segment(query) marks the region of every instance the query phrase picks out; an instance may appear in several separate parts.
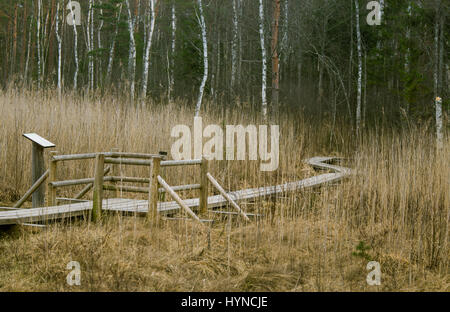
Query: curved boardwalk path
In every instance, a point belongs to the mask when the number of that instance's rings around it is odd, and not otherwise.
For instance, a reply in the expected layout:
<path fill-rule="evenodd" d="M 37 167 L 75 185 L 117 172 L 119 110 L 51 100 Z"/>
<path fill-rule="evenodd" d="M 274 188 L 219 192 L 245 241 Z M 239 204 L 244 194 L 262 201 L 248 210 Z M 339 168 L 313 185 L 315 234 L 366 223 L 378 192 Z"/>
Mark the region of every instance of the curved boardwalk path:
<path fill-rule="evenodd" d="M 305 161 L 315 168 L 334 171 L 333 173 L 327 173 L 315 176 L 294 182 L 285 183 L 280 185 L 240 190 L 228 193 L 231 198 L 235 201 L 251 201 L 261 197 L 267 197 L 286 192 L 300 190 L 338 181 L 352 174 L 352 169 L 330 164 L 337 157 L 314 157 Z M 83 215 L 87 212 L 92 209 L 92 201 L 75 203 L 50 207 L 10 210 L 6 211 L 0 211 L 0 225 L 19 224 L 61 219 Z M 148 210 L 148 201 L 131 199 L 113 198 L 113 199 L 103 199 L 103 210 L 125 213 L 129 213 L 146 214 Z M 158 211 L 163 214 L 170 214 L 178 211 L 181 207 L 174 201 L 169 202 L 158 202 Z M 208 196 L 208 208 L 218 208 L 226 205 L 228 202 L 222 195 Z M 184 200 L 187 206 L 192 209 L 199 207 L 199 198 L 193 198 Z"/>

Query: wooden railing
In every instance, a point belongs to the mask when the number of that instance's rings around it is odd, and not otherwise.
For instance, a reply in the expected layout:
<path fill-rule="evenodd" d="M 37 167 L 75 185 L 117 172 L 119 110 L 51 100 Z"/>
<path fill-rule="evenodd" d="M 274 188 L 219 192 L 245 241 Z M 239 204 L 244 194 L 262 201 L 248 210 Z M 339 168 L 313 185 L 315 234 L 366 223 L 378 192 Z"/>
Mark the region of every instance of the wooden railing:
<path fill-rule="evenodd" d="M 81 185 L 86 185 L 74 198 L 61 198 L 60 201 L 79 202 L 83 196 L 93 189 L 92 220 L 96 221 L 101 218 L 103 201 L 103 191 L 115 191 L 117 196 L 122 192 L 148 193 L 148 219 L 152 221 L 158 221 L 158 193 L 168 193 L 190 217 L 199 222 L 203 221 L 190 209 L 176 192 L 180 191 L 199 190 L 199 212 L 205 214 L 208 209 L 208 187 L 210 182 L 214 187 L 246 221 L 250 221 L 247 216 L 238 205 L 226 192 L 208 171 L 208 162 L 206 158 L 190 160 L 164 160 L 165 156 L 158 154 L 124 153 L 118 152 L 116 148 L 113 152 L 64 155 L 57 155 L 57 152 L 50 152 L 48 163 L 49 169 L 40 177 L 14 207 L 19 208 L 47 179 L 47 207 L 58 206 L 57 189 L 60 188 Z M 176 167 L 178 166 L 200 166 L 200 183 L 175 186 L 171 186 L 160 176 L 161 167 Z M 95 160 L 95 164 L 93 177 L 58 181 L 57 176 L 59 162 L 75 161 L 79 160 Z M 144 166 L 149 166 L 149 178 L 121 176 L 117 169 L 117 165 Z M 117 182 L 131 182 L 148 184 L 148 187 L 118 185 Z"/>

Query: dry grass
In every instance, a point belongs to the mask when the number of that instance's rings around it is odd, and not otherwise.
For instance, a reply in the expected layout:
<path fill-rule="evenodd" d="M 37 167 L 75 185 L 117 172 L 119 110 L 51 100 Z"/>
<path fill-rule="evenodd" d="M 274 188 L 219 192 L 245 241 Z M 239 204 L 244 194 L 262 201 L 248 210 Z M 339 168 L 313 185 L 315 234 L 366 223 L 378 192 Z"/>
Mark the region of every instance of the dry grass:
<path fill-rule="evenodd" d="M 276 173 L 259 172 L 259 162 L 214 162 L 213 173 L 226 188 L 231 190 L 251 186 L 271 185 L 283 181 L 294 181 L 314 174 L 312 169 L 301 162 L 308 156 L 338 154 L 352 159 L 348 164 L 359 173 L 339 185 L 287 195 L 272 201 L 261 201 L 243 206 L 248 210 L 264 213 L 264 218 L 250 224 L 244 224 L 233 218 L 214 223 L 210 236 L 211 245 L 208 250 L 208 233 L 189 221 L 166 221 L 158 228 L 154 228 L 141 219 L 132 217 L 109 216 L 99 226 L 79 221 L 68 224 L 54 224 L 43 230 L 31 231 L 27 228 L 14 228 L 0 237 L 0 290 L 99 291 L 121 290 L 170 291 L 371 291 L 375 290 L 396 291 L 449 291 L 449 181 L 450 145 L 447 139 L 442 153 L 435 152 L 432 128 L 411 126 L 395 131 L 382 127 L 366 131 L 361 142 L 355 149 L 351 130 L 343 126 L 336 126 L 336 135 L 330 140 L 331 124 L 310 122 L 300 115 L 283 116 L 281 128 L 280 167 Z M 0 95 L 0 202 L 11 203 L 29 187 L 30 144 L 21 136 L 23 132 L 36 132 L 56 143 L 60 153 L 107 151 L 115 147 L 127 152 L 147 152 L 170 151 L 170 129 L 177 124 L 192 125 L 193 110 L 182 103 L 168 105 L 152 104 L 150 109 L 140 111 L 112 98 L 64 98 L 60 103 L 53 94 L 20 93 L 12 89 Z M 259 124 L 250 112 L 228 113 L 224 116 L 210 108 L 211 113 L 204 117 L 204 124 Z M 75 165 L 69 163 L 58 173 L 63 177 L 86 177 L 92 174 L 92 163 L 80 162 Z M 72 260 L 80 262 L 82 271 L 82 286 L 69 288 L 66 283 L 66 264 Z M 382 286 L 376 287 L 366 285 L 366 265 L 369 260 L 380 261 L 382 274 Z M 164 172 L 169 184 L 194 183 L 194 172 L 190 170 Z M 129 174 L 146 176 L 146 169 L 132 168 Z M 360 242 L 369 247 L 363 251 L 356 249 Z"/>

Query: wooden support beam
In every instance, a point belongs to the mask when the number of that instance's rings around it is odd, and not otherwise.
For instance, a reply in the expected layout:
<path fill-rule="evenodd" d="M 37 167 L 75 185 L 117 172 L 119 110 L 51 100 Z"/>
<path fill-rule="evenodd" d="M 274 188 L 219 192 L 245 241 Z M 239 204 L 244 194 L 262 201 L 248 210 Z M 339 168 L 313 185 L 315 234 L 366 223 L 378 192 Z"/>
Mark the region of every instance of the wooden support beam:
<path fill-rule="evenodd" d="M 20 208 L 23 204 L 36 190 L 47 178 L 49 175 L 49 170 L 47 170 L 32 186 L 22 197 L 13 207 L 14 208 Z"/>
<path fill-rule="evenodd" d="M 92 216 L 92 220 L 95 222 L 100 220 L 102 211 L 103 194 L 104 160 L 105 159 L 104 154 L 97 154 L 96 158 L 95 169 L 95 177 L 94 188 L 93 201 Z"/>
<path fill-rule="evenodd" d="M 153 158 L 152 163 L 150 167 L 150 178 L 148 192 L 149 192 L 148 199 L 148 209 L 147 218 L 152 222 L 157 224 L 159 217 L 157 209 L 158 195 L 158 177 L 160 173 L 160 169 L 161 159 L 159 158 Z"/>
<path fill-rule="evenodd" d="M 208 169 L 208 161 L 204 158 L 206 157 L 202 157 L 200 176 L 200 184 L 199 205 L 199 209 L 201 213 L 206 213 L 208 209 L 208 181 L 207 177 Z"/>
<path fill-rule="evenodd" d="M 209 180 L 226 200 L 230 203 L 233 208 L 237 210 L 237 211 L 246 221 L 250 221 L 245 212 L 242 211 L 242 210 L 237 204 L 226 192 L 214 178 L 210 173 L 207 173 L 207 177 Z"/>
<path fill-rule="evenodd" d="M 166 189 L 166 190 L 171 196 L 185 212 L 195 220 L 197 221 L 204 226 L 201 219 L 191 210 L 171 187 L 166 183 L 162 177 L 158 176 L 157 178 L 162 187 Z"/>

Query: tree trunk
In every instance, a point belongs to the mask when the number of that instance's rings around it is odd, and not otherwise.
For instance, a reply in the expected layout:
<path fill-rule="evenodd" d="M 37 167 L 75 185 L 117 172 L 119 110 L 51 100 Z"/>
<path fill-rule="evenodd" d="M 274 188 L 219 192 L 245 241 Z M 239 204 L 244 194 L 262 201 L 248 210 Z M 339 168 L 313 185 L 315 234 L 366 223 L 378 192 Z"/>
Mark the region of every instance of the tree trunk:
<path fill-rule="evenodd" d="M 88 81 L 89 90 L 93 92 L 94 82 L 94 72 L 93 55 L 92 55 L 94 43 L 93 32 L 94 25 L 93 8 L 93 0 L 89 0 L 89 6 L 87 28 L 87 34 L 88 56 Z"/>
<path fill-rule="evenodd" d="M 60 4 L 59 0 L 58 0 L 56 13 L 55 30 L 57 40 L 58 48 L 58 55 L 57 76 L 57 81 L 58 95 L 60 100 L 61 100 L 62 90 L 62 37 L 60 31 Z"/>
<path fill-rule="evenodd" d="M 439 45 L 439 38 L 440 24 L 439 26 L 440 18 L 440 1 L 436 5 L 435 25 L 434 46 L 435 51 L 435 55 L 434 81 L 435 108 L 436 128 L 436 145 L 439 150 L 443 148 L 443 135 L 442 106 L 442 99 L 440 96 L 440 78 L 443 76 L 439 74 L 440 70 L 442 73 L 442 68 L 440 68 Z"/>
<path fill-rule="evenodd" d="M 13 34 L 13 49 L 11 63 L 11 68 L 10 73 L 13 74 L 15 73 L 15 66 L 17 58 L 17 28 L 18 8 L 18 4 L 15 5 L 14 14 Z"/>
<path fill-rule="evenodd" d="M 135 86 L 136 64 L 136 46 L 134 34 L 134 29 L 133 20 L 130 7 L 129 0 L 126 0 L 126 3 L 128 15 L 128 27 L 130 39 L 129 48 L 129 53 L 128 70 L 130 82 L 130 95 L 131 101 L 134 101 L 135 95 Z"/>
<path fill-rule="evenodd" d="M 72 6 L 71 7 L 70 2 L 68 6 L 71 13 L 74 33 L 74 51 L 75 65 L 75 69 L 73 81 L 73 90 L 77 90 L 78 75 L 79 69 L 78 47 L 78 35 L 76 22 L 75 17 Z"/>
<path fill-rule="evenodd" d="M 151 11 L 151 17 L 148 34 L 147 37 L 147 42 L 144 59 L 143 84 L 141 97 L 142 101 L 141 104 L 143 107 L 144 103 L 143 98 L 144 100 L 147 94 L 148 76 L 149 69 L 150 55 L 150 51 L 152 46 L 152 42 L 155 25 L 155 17 L 156 19 L 155 10 L 155 4 L 156 0 L 149 0 L 149 4 Z"/>
<path fill-rule="evenodd" d="M 262 93 L 261 91 L 262 99 L 262 114 L 264 119 L 267 119 L 267 93 L 266 89 L 267 79 L 267 66 L 265 41 L 264 18 L 264 11 L 263 0 L 259 0 L 259 25 L 260 43 L 262 54 Z"/>
<path fill-rule="evenodd" d="M 272 33 L 272 104 L 273 114 L 275 118 L 278 118 L 279 106 L 279 64 L 278 45 L 279 29 L 280 11 L 281 9 L 280 4 L 280 0 L 274 0 L 273 4 L 274 4 L 273 16 Z"/>
<path fill-rule="evenodd" d="M 358 0 L 355 0 L 355 5 L 356 13 L 355 11 L 356 19 L 356 27 L 357 39 L 358 61 L 358 71 L 357 94 L 357 98 L 356 121 L 356 130 L 358 136 L 360 131 L 361 117 L 361 108 L 362 86 L 362 48 L 360 28 L 359 13 L 359 7 Z"/>
<path fill-rule="evenodd" d="M 98 29 L 97 30 L 97 35 L 98 49 L 102 50 L 103 46 L 101 36 L 102 30 L 104 25 L 103 14 L 103 10 L 104 9 L 100 8 L 100 16 L 101 16 Z M 97 88 L 99 84 L 103 86 L 103 78 L 101 74 L 100 74 L 103 70 L 103 58 L 100 58 L 97 63 L 97 68 L 96 72 L 97 80 Z M 101 8 L 103 4 L 101 0 L 100 1 Z"/>
<path fill-rule="evenodd" d="M 169 79 L 168 98 L 171 103 L 173 101 L 174 83 L 174 68 L 176 44 L 176 34 L 177 26 L 176 11 L 175 2 L 172 3 L 171 16 L 171 49 L 170 70 L 169 69 L 170 75 Z"/>
<path fill-rule="evenodd" d="M 118 34 L 120 20 L 121 16 L 122 8 L 122 4 L 120 4 L 119 10 L 115 27 L 115 30 L 110 49 L 109 54 L 107 70 L 106 79 L 106 83 L 108 87 L 111 82 L 112 67 L 113 65 L 114 60 L 114 56 L 116 41 Z"/>
<path fill-rule="evenodd" d="M 37 72 L 38 70 L 38 86 L 40 89 L 41 85 L 41 62 L 42 64 L 41 55 L 41 44 L 40 39 L 41 25 L 42 5 L 42 0 L 38 0 L 38 7 L 37 26 L 37 49 L 38 67 Z"/>
<path fill-rule="evenodd" d="M 204 91 L 208 76 L 208 48 L 207 41 L 206 24 L 205 22 L 203 9 L 202 0 L 198 0 L 199 10 L 200 15 L 199 20 L 200 18 L 199 22 L 201 27 L 203 47 L 203 53 L 204 69 L 203 78 L 200 86 L 199 95 L 196 106 L 195 115 L 197 118 L 200 114 Z"/>
<path fill-rule="evenodd" d="M 232 59 L 231 80 L 230 86 L 231 88 L 231 92 L 234 98 L 235 93 L 236 81 L 237 64 L 238 58 L 237 60 L 238 40 L 238 17 L 237 4 L 236 2 L 240 0 L 232 0 L 233 14 L 233 29 L 232 50 Z"/>

